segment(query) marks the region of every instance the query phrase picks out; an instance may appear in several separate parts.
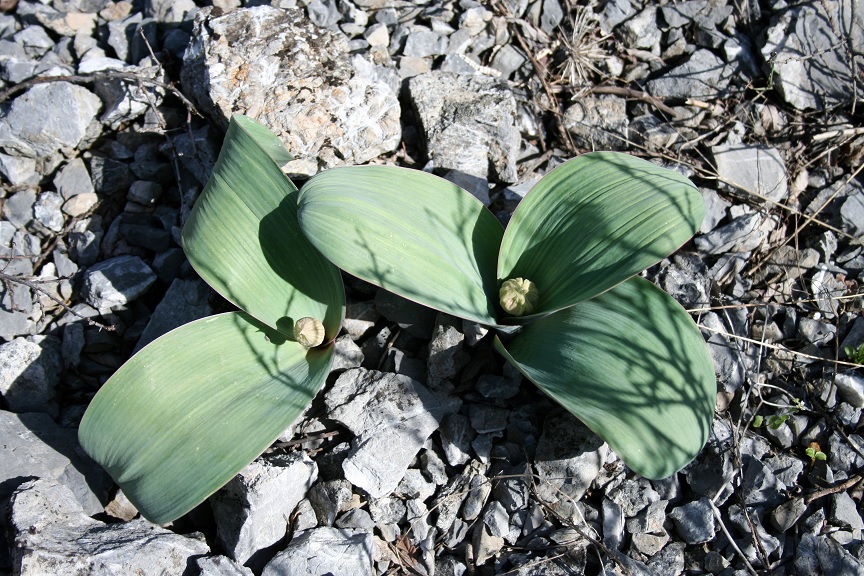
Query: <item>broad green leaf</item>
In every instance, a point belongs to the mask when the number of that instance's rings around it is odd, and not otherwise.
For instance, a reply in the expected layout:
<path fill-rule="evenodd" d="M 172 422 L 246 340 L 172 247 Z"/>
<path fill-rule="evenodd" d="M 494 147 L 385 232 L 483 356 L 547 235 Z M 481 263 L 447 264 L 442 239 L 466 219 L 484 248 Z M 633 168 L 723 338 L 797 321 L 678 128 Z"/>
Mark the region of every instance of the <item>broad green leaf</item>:
<path fill-rule="evenodd" d="M 540 300 L 534 316 L 562 309 L 601 293 L 668 256 L 690 238 L 700 226 L 704 213 L 704 203 L 697 188 L 681 175 L 632 156 L 610 152 L 586 154 L 566 162 L 549 173 L 529 192 L 517 208 L 504 234 L 498 266 L 499 283 L 511 278 L 524 278 L 533 281 L 539 290 Z"/>
<path fill-rule="evenodd" d="M 505 344 L 498 340 L 495 345 L 523 374 L 605 440 L 633 470 L 650 479 L 664 478 L 678 471 L 697 455 L 708 438 L 716 395 L 716 382 L 712 363 L 702 336 L 686 312 L 671 297 L 642 278 L 634 278 L 597 297 L 540 319 L 528 325 L 511 341 Z"/>
<path fill-rule="evenodd" d="M 295 320 L 306 316 L 320 319 L 325 327 L 328 341 L 338 334 L 343 312 L 344 296 L 340 272 L 314 249 L 300 230 L 296 215 L 297 189 L 279 168 L 290 157 L 279 140 L 263 126 L 246 117 L 233 116 L 219 158 L 208 183 L 195 205 L 183 229 L 183 245 L 189 261 L 204 280 L 227 299 L 259 320 L 287 335 L 291 334 Z"/>
<path fill-rule="evenodd" d="M 331 169 L 313 177 L 301 188 L 298 212 L 301 226 L 313 245 L 333 263 L 351 274 L 397 294 L 435 309 L 485 324 L 496 324 L 496 291 L 495 267 L 503 230 L 497 220 L 478 200 L 456 185 L 424 172 L 395 167 L 366 166 Z"/>
<path fill-rule="evenodd" d="M 298 417 L 323 384 L 329 371 L 333 348 L 306 349 L 245 314 L 233 312 L 202 319 L 183 326 L 155 340 L 130 359 L 107 382 L 89 405 L 79 429 L 79 439 L 86 452 L 106 469 L 144 516 L 156 523 L 170 522 L 195 507 L 257 457 Z"/>

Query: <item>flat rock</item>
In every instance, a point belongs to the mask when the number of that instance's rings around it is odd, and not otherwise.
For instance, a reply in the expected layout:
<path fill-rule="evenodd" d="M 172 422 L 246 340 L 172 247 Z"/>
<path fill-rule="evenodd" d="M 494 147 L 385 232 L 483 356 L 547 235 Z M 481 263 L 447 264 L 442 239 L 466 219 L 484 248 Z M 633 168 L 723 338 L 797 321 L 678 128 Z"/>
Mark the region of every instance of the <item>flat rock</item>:
<path fill-rule="evenodd" d="M 161 576 L 165 574 L 183 574 L 193 557 L 208 554 L 210 550 L 204 541 L 180 535 L 141 519 L 126 523 L 106 524 L 91 518 L 84 512 L 72 493 L 67 487 L 54 481 L 40 479 L 27 482 L 18 488 L 10 501 L 11 525 L 14 530 L 13 570 L 22 576 L 77 576 L 81 574 L 128 574 Z"/>
<path fill-rule="evenodd" d="M 113 129 L 118 129 L 125 123 L 131 122 L 141 116 L 151 108 L 160 105 L 165 94 L 165 89 L 155 84 L 168 82 L 167 78 L 161 66 L 140 67 L 136 66 L 124 67 L 124 72 L 139 77 L 142 81 L 135 83 L 118 78 L 107 78 L 98 80 L 94 85 L 94 90 L 104 103 L 104 110 L 100 116 L 100 121 Z M 135 37 L 140 38 L 136 32 Z M 150 80 L 155 82 L 146 82 Z"/>
<path fill-rule="evenodd" d="M 679 535 L 689 544 L 698 544 L 713 539 L 715 532 L 715 521 L 711 506 L 707 498 L 703 497 L 696 501 L 690 502 L 673 509 L 669 515 L 673 522 Z"/>
<path fill-rule="evenodd" d="M 799 109 L 819 109 L 851 102 L 856 91 L 852 89 L 853 82 L 859 83 L 858 93 L 862 86 L 861 78 L 853 75 L 844 45 L 850 46 L 858 67 L 862 65 L 861 49 L 864 44 L 864 31 L 855 22 L 860 23 L 860 7 L 852 0 L 827 0 L 823 2 L 806 3 L 797 8 L 780 11 L 767 31 L 765 43 L 762 48 L 762 55 L 768 63 L 766 67 L 774 76 L 774 87 L 786 102 Z M 859 10 L 857 16 L 853 16 L 855 10 Z"/>
<path fill-rule="evenodd" d="M 0 147 L 10 154 L 37 159 L 45 158 L 62 149 L 75 149 L 87 137 L 95 137 L 99 133 L 87 133 L 102 105 L 99 97 L 82 87 L 66 82 L 52 82 L 34 86 L 13 100 L 7 111 L 0 118 Z"/>
<path fill-rule="evenodd" d="M 845 229 L 848 233 L 859 237 L 864 236 L 864 199 L 861 194 L 853 194 L 844 200 L 840 210 L 840 214 L 843 225 Z"/>
<path fill-rule="evenodd" d="M 378 499 L 393 491 L 398 485 L 412 461 L 428 437 L 438 428 L 442 418 L 457 411 L 462 403 L 459 399 L 432 392 L 419 382 L 405 376 L 366 370 L 359 368 L 343 372 L 325 398 L 329 417 L 345 426 L 355 435 L 351 451 L 342 464 L 346 479 Z"/>
<path fill-rule="evenodd" d="M 570 132 L 576 145 L 591 150 L 620 150 L 625 149 L 628 143 L 628 128 L 629 124 L 626 108 L 626 99 L 615 96 L 604 96 L 600 97 L 586 97 L 576 100 L 564 113 L 564 125 Z"/>
<path fill-rule="evenodd" d="M 175 279 L 172 283 L 162 300 L 157 306 L 133 351 L 136 352 L 160 336 L 172 330 L 189 322 L 211 315 L 213 311 L 209 303 L 210 289 L 205 283 L 199 280 L 189 280 Z"/>
<path fill-rule="evenodd" d="M 23 228 L 33 220 L 34 216 L 34 206 L 37 200 L 35 192 L 30 189 L 25 189 L 14 194 L 5 201 L 3 207 L 3 217 L 16 228 Z"/>
<path fill-rule="evenodd" d="M 461 323 L 455 318 L 439 313 L 436 320 L 436 324 L 429 347 L 429 354 L 427 364 L 428 378 L 427 382 L 431 389 L 444 390 L 453 386 L 448 382 L 456 376 L 467 360 L 466 356 L 463 352 L 463 343 L 465 336 L 459 329 Z"/>
<path fill-rule="evenodd" d="M 181 76 L 184 89 L 203 111 L 224 127 L 233 113 L 241 113 L 257 119 L 279 136 L 296 159 L 285 166 L 289 173 L 309 176 L 321 169 L 341 164 L 360 164 L 396 148 L 401 140 L 400 107 L 397 95 L 387 82 L 357 73 L 350 60 L 347 39 L 340 33 L 318 28 L 309 21 L 302 10 L 255 6 L 231 11 L 219 16 L 205 8 L 196 14 L 192 40 L 185 54 Z"/>
<path fill-rule="evenodd" d="M 131 302 L 146 292 L 156 280 L 156 274 L 137 256 L 125 255 L 115 257 L 99 263 L 87 269 L 84 274 L 81 295 L 85 302 L 97 309 L 108 309 Z"/>
<path fill-rule="evenodd" d="M 467 462 L 470 458 L 471 443 L 477 435 L 471 426 L 467 417 L 461 414 L 456 413 L 445 416 L 441 422 L 440 427 L 440 434 L 445 457 L 451 466 L 458 466 Z"/>
<path fill-rule="evenodd" d="M 199 576 L 253 576 L 252 570 L 237 563 L 225 556 L 208 556 L 208 557 L 196 559 L 196 564 L 200 572 Z"/>
<path fill-rule="evenodd" d="M 18 486 L 30 478 L 41 478 L 61 482 L 73 493 L 79 504 L 88 515 L 102 512 L 102 500 L 107 499 L 107 492 L 112 482 L 105 472 L 85 455 L 78 446 L 76 430 L 59 427 L 49 415 L 42 413 L 16 414 L 4 411 L 0 411 L 0 471 L 0 502 L 5 501 Z"/>
<path fill-rule="evenodd" d="M 284 538 L 292 512 L 317 478 L 317 465 L 303 452 L 295 452 L 287 455 L 255 460 L 210 498 L 217 527 L 217 538 L 222 548 L 236 561 L 242 564 L 255 563 L 255 554 L 278 543 Z"/>
<path fill-rule="evenodd" d="M 0 172 L 14 187 L 25 186 L 32 186 L 38 183 L 40 177 L 37 171 L 37 164 L 35 160 L 31 158 L 26 158 L 4 154 L 0 154 Z"/>
<path fill-rule="evenodd" d="M 798 497 L 788 501 L 775 508 L 770 514 L 768 518 L 772 526 L 779 531 L 784 532 L 793 526 L 807 510 L 807 505 L 802 498 Z"/>
<path fill-rule="evenodd" d="M 838 392 L 843 400 L 856 408 L 864 408 L 864 378 L 853 369 L 836 375 L 835 382 Z"/>
<path fill-rule="evenodd" d="M 659 98 L 688 99 L 686 98 L 709 99 L 720 97 L 729 85 L 733 70 L 711 51 L 706 49 L 700 49 L 693 53 L 687 61 L 658 77 L 647 82 L 647 87 L 650 94 Z"/>
<path fill-rule="evenodd" d="M 784 161 L 779 151 L 775 148 L 758 145 L 726 145 L 713 147 L 712 151 L 719 176 L 724 180 L 744 190 L 776 202 L 781 202 L 788 195 L 787 172 Z"/>
<path fill-rule="evenodd" d="M 795 552 L 794 567 L 797 574 L 854 575 L 860 576 L 864 574 L 864 565 L 847 551 L 838 542 L 820 535 L 804 534 Z"/>
<path fill-rule="evenodd" d="M 727 224 L 713 230 L 707 234 L 694 239 L 696 246 L 701 253 L 716 255 L 728 252 L 744 252 L 753 250 L 759 247 L 765 240 L 772 224 L 771 220 L 756 212 L 752 212 L 737 217 Z"/>
<path fill-rule="evenodd" d="M 552 503 L 562 500 L 579 501 L 597 477 L 609 451 L 606 443 L 572 415 L 565 412 L 547 417 L 537 447 L 535 468 L 539 479 L 537 490 L 538 496 L 544 501 Z"/>
<path fill-rule="evenodd" d="M 20 338 L 15 339 L 0 346 L 0 393 L 11 411 L 19 413 L 32 412 L 43 412 L 56 416 L 58 409 L 55 399 L 55 387 L 59 383 L 63 365 L 59 347 L 46 340 L 39 344 Z"/>
<path fill-rule="evenodd" d="M 662 34 L 657 25 L 657 7 L 649 4 L 647 7 L 622 23 L 619 29 L 626 44 L 631 48 L 644 49 L 649 50 L 660 42 Z"/>
<path fill-rule="evenodd" d="M 517 111 L 515 97 L 507 85 L 496 79 L 475 75 L 459 75 L 447 72 L 434 71 L 411 78 L 408 84 L 409 95 L 420 121 L 429 158 L 437 169 L 457 170 L 476 177 L 508 183 L 517 182 L 516 161 L 522 139 L 516 124 Z"/>
<path fill-rule="evenodd" d="M 363 364 L 364 356 L 360 347 L 354 342 L 349 334 L 345 334 L 335 339 L 335 352 L 331 371 L 338 371 L 359 367 Z"/>
<path fill-rule="evenodd" d="M 262 576 L 318 576 L 325 574 L 332 576 L 371 576 L 373 572 L 373 541 L 372 534 L 366 531 L 323 527 L 304 531 L 296 535 L 285 549 L 274 557 L 262 572 Z"/>

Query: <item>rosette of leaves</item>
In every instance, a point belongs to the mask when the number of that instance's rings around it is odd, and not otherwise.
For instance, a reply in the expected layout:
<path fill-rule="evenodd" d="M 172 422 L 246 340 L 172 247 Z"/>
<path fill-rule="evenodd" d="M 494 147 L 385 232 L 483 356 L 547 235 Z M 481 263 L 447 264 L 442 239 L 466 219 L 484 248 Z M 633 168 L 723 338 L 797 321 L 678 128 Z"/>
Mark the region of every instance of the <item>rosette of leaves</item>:
<path fill-rule="evenodd" d="M 670 296 L 636 274 L 674 252 L 695 233 L 704 216 L 704 202 L 692 182 L 675 172 L 625 154 L 602 152 L 579 156 L 553 169 L 523 198 L 505 230 L 491 212 L 470 194 L 448 181 L 420 171 L 380 166 L 334 168 L 311 178 L 300 190 L 298 212 L 301 228 L 314 246 L 336 266 L 370 283 L 424 305 L 496 329 L 495 346 L 523 375 L 603 438 L 630 468 L 651 480 L 670 476 L 693 459 L 708 439 L 717 387 L 713 367 L 702 335 L 686 311 Z"/>
<path fill-rule="evenodd" d="M 240 309 L 186 324 L 151 342 L 122 366 L 97 393 L 80 423 L 79 439 L 86 452 L 102 465 L 146 518 L 157 523 L 169 522 L 192 509 L 228 481 L 270 445 L 299 416 L 323 384 L 329 371 L 344 309 L 344 292 L 339 270 L 310 245 L 299 228 L 296 213 L 298 191 L 279 168 L 292 158 L 277 138 L 263 126 L 240 115 L 231 121 L 222 149 L 210 179 L 187 220 L 182 235 L 185 252 L 194 269 L 216 291 Z"/>

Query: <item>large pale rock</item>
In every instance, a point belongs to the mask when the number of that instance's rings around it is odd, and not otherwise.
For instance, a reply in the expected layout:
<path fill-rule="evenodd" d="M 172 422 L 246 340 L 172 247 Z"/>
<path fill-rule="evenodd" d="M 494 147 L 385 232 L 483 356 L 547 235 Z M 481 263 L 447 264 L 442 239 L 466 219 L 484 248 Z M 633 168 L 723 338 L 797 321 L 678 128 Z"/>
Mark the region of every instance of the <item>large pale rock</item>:
<path fill-rule="evenodd" d="M 835 574 L 854 575 L 859 576 L 864 575 L 864 564 L 854 556 L 844 549 L 838 542 L 820 535 L 804 534 L 795 552 L 794 567 L 796 574 Z"/>
<path fill-rule="evenodd" d="M 73 149 L 87 137 L 94 137 L 98 134 L 87 132 L 101 107 L 101 99 L 85 88 L 65 82 L 53 82 L 34 86 L 22 95 L 17 97 L 0 116 L 0 148 L 12 155 L 38 159 L 49 156 L 62 149 Z"/>
<path fill-rule="evenodd" d="M 374 573 L 372 567 L 374 547 L 372 534 L 361 530 L 338 529 L 324 527 L 301 532 L 293 538 L 290 544 L 271 561 L 263 571 L 262 576 L 318 576 L 324 574 L 332 576 L 370 576 Z"/>
<path fill-rule="evenodd" d="M 786 102 L 799 109 L 818 109 L 851 102 L 854 94 L 853 82 L 858 84 L 857 94 L 860 100 L 864 81 L 853 73 L 852 59 L 856 60 L 857 70 L 864 66 L 864 28 L 861 23 L 863 18 L 861 4 L 853 0 L 826 0 L 808 2 L 797 8 L 777 11 L 778 16 L 768 29 L 762 54 L 768 64 L 766 72 L 773 75 L 774 86 Z"/>
<path fill-rule="evenodd" d="M 13 571 L 22 576 L 76 576 L 84 574 L 182 575 L 194 557 L 209 553 L 209 548 L 203 541 L 177 534 L 141 519 L 119 524 L 105 524 L 86 515 L 69 489 L 53 481 L 40 479 L 27 482 L 16 491 L 10 502 L 11 527 L 15 531 L 13 555 Z"/>
<path fill-rule="evenodd" d="M 238 563 L 245 564 L 259 551 L 280 542 L 285 536 L 289 520 L 294 509 L 317 478 L 317 466 L 305 453 L 299 452 L 282 456 L 254 461 L 217 492 L 210 499 L 217 525 L 217 537 L 223 549 Z"/>
<path fill-rule="evenodd" d="M 505 82 L 478 75 L 458 75 L 453 73 L 436 71 L 416 76 L 409 81 L 409 94 L 424 131 L 428 155 L 436 168 L 460 171 L 476 177 L 510 183 L 517 181 L 516 163 L 521 141 L 520 133 L 516 125 L 516 104 L 514 95 Z"/>
<path fill-rule="evenodd" d="M 419 382 L 406 376 L 352 368 L 341 375 L 325 398 L 329 417 L 345 426 L 355 435 L 350 453 L 343 463 L 344 478 L 376 499 L 387 495 L 397 487 L 411 462 L 430 435 L 437 429 L 443 417 L 456 412 L 462 403 L 459 399 L 431 391 Z"/>
<path fill-rule="evenodd" d="M 258 6 L 247 9 L 237 9 L 219 16 L 204 8 L 196 16 L 192 40 L 185 54 L 181 77 L 185 92 L 218 123 L 226 127 L 231 114 L 240 113 L 258 119 L 278 135 L 297 159 L 285 166 L 288 173 L 311 175 L 324 168 L 342 164 L 359 164 L 396 148 L 401 140 L 400 108 L 397 96 L 388 83 L 366 74 L 358 74 L 350 60 L 347 39 L 339 33 L 317 28 L 307 18 L 302 10 Z"/>
<path fill-rule="evenodd" d="M 574 143 L 578 146 L 592 150 L 624 150 L 628 144 L 628 129 L 629 125 L 625 99 L 617 96 L 605 96 L 601 97 L 586 97 L 575 100 L 571 106 L 565 111 L 564 118 L 565 127 L 569 130 L 574 139 Z"/>

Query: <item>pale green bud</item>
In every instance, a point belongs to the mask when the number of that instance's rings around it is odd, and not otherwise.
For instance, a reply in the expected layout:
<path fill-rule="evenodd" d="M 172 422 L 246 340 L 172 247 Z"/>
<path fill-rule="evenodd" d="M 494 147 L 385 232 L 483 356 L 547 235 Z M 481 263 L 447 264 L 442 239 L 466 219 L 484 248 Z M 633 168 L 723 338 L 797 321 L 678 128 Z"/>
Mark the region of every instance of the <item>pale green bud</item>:
<path fill-rule="evenodd" d="M 323 324 L 319 320 L 309 317 L 304 317 L 296 321 L 293 331 L 294 337 L 298 343 L 308 348 L 319 346 L 324 341 L 325 331 Z"/>
<path fill-rule="evenodd" d="M 500 300 L 500 304 L 504 311 L 513 316 L 524 316 L 532 313 L 539 302 L 539 292 L 535 284 L 529 280 L 521 278 L 516 278 L 505 281 L 502 285 L 499 292 Z"/>

